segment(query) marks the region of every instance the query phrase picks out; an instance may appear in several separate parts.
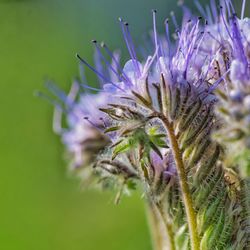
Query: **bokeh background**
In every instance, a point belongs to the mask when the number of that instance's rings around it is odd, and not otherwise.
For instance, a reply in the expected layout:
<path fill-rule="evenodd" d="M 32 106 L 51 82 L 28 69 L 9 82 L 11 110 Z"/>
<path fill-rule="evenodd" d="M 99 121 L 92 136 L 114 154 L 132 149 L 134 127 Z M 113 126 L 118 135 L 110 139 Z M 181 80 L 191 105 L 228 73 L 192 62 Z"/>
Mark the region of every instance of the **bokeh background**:
<path fill-rule="evenodd" d="M 34 97 L 34 90 L 44 90 L 44 81 L 49 78 L 55 81 L 62 88 L 67 90 L 74 76 L 78 76 L 78 62 L 75 57 L 76 51 L 91 62 L 93 50 L 90 41 L 91 39 L 104 40 L 112 49 L 121 48 L 124 53 L 124 60 L 127 56 L 119 25 L 117 19 L 120 15 L 130 22 L 133 35 L 138 44 L 143 43 L 143 37 L 152 27 L 151 9 L 156 8 L 158 12 L 158 29 L 163 32 L 163 22 L 172 9 L 179 15 L 175 0 L 32 0 L 0 0 L 0 156 L 0 250 L 120 250 L 152 250 L 143 201 L 139 193 L 128 198 L 124 198 L 118 207 L 113 204 L 114 193 L 102 193 L 95 191 L 82 191 L 77 180 L 67 175 L 66 163 L 63 159 L 63 149 L 59 139 L 52 132 L 51 124 L 52 114 L 52 107 L 42 100 Z M 90 82 L 95 83 L 94 76 L 87 72 Z M 187 5 L 194 6 L 193 1 L 189 0 Z"/>

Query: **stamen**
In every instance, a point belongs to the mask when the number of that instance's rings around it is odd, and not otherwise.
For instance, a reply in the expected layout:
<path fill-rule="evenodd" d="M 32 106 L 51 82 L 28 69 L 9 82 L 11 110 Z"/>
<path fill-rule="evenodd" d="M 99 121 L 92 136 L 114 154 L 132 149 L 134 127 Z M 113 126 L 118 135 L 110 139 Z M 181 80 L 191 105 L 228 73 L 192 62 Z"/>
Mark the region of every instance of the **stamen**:
<path fill-rule="evenodd" d="M 76 54 L 76 57 L 85 65 L 90 69 L 97 75 L 101 78 L 108 83 L 110 83 L 114 86 L 120 90 L 124 92 L 125 91 L 114 83 L 112 82 L 99 72 L 93 67 L 89 64 L 82 58 L 78 55 L 80 54 Z"/>
<path fill-rule="evenodd" d="M 179 30 L 178 24 L 176 18 L 175 14 L 172 10 L 170 13 L 172 20 L 172 21 L 174 25 L 176 30 Z"/>
<path fill-rule="evenodd" d="M 211 25 L 213 22 L 211 11 L 208 5 L 206 7 L 207 19 Z"/>
<path fill-rule="evenodd" d="M 91 125 L 95 128 L 99 130 L 98 126 L 95 124 L 90 120 L 89 121 L 89 117 L 87 116 L 83 117 L 84 121 L 85 120 Z"/>
<path fill-rule="evenodd" d="M 56 86 L 56 85 L 49 81 L 48 80 L 45 84 L 46 88 L 50 90 L 51 92 L 52 93 L 62 101 L 66 104 L 69 105 L 71 105 L 71 102 L 68 102 L 68 99 L 66 93 L 64 92 Z"/>
<path fill-rule="evenodd" d="M 137 75 L 137 77 L 140 77 L 140 71 L 137 59 L 135 54 L 133 53 L 136 51 L 133 51 L 133 43 L 131 37 L 130 39 L 130 35 L 128 27 L 128 23 L 126 21 L 125 24 L 121 18 L 119 18 L 120 23 L 122 30 L 122 31 L 127 48 L 129 52 L 129 53 L 134 65 L 135 71 Z"/>
<path fill-rule="evenodd" d="M 231 13 L 230 6 L 227 0 L 224 0 L 225 4 L 227 8 L 228 16 L 229 18 L 231 15 Z"/>
<path fill-rule="evenodd" d="M 62 112 L 63 114 L 62 110 L 56 107 L 55 106 L 53 117 L 53 122 L 52 126 L 53 130 L 56 134 L 61 134 L 63 129 L 62 128 Z"/>
<path fill-rule="evenodd" d="M 210 31 L 208 31 L 207 34 L 221 46 L 224 46 L 222 44 L 216 37 L 212 35 Z"/>
<path fill-rule="evenodd" d="M 154 61 L 155 61 L 155 59 L 157 56 L 158 51 L 157 53 L 158 48 L 157 48 L 153 56 L 154 57 L 149 57 L 146 62 L 144 66 L 144 70 L 142 74 L 142 76 L 143 76 L 145 77 Z"/>
<path fill-rule="evenodd" d="M 184 26 L 182 30 L 179 38 L 180 38 L 178 46 L 178 49 L 176 50 L 183 50 L 184 53 L 185 49 L 190 47 L 190 43 L 193 35 L 193 32 L 195 25 L 194 26 L 191 30 L 191 32 L 189 31 L 190 27 L 192 24 L 192 20 L 190 20 L 192 19 L 188 20 L 186 25 Z"/>
<path fill-rule="evenodd" d="M 153 26 L 154 36 L 155 50 L 156 50 L 159 45 L 158 42 L 157 30 L 156 25 L 156 15 L 157 11 L 156 10 L 152 10 L 153 16 Z M 157 50 L 158 52 L 157 51 L 157 55 L 158 61 L 160 56 L 159 54 L 159 50 Z"/>
<path fill-rule="evenodd" d="M 223 22 L 227 32 L 231 40 L 233 41 L 233 39 L 230 32 L 228 28 L 228 25 L 225 19 L 225 17 L 223 12 L 223 8 L 224 7 L 220 6 L 220 12 L 222 19 Z"/>
<path fill-rule="evenodd" d="M 202 6 L 198 0 L 195 0 L 194 2 L 197 8 L 202 15 L 203 17 L 207 18 L 206 12 L 205 11 Z"/>
<path fill-rule="evenodd" d="M 135 59 L 138 70 L 137 68 L 138 72 L 139 70 L 139 76 L 141 72 L 140 71 L 139 64 L 138 66 L 138 61 L 135 48 L 132 38 L 129 28 L 129 24 L 127 22 L 123 23 L 125 24 L 125 26 L 127 34 L 128 39 L 131 46 L 131 49 Z"/>
<path fill-rule="evenodd" d="M 95 49 L 94 54 L 94 62 L 96 71 L 98 71 L 101 75 L 105 76 L 106 80 L 107 78 L 110 83 L 111 80 L 108 74 L 107 75 L 107 70 L 105 69 L 103 65 L 103 61 L 99 52 Z M 101 78 L 98 74 L 97 76 L 99 80 L 99 82 L 101 86 L 105 84 L 105 82 L 102 77 Z M 95 41 L 97 40 L 92 40 L 93 43 L 97 42 Z"/>
<path fill-rule="evenodd" d="M 231 8 L 233 15 L 237 15 L 232 2 L 231 0 L 228 0 L 229 8 L 231 7 Z"/>
<path fill-rule="evenodd" d="M 183 51 L 183 50 L 185 46 L 185 40 L 186 36 L 185 35 L 188 29 L 188 27 L 191 22 L 191 20 L 189 20 L 185 26 L 183 28 L 180 35 L 178 45 L 176 49 L 176 54 L 179 54 L 183 56 L 183 60 L 185 57 Z M 179 64 L 179 59 L 177 63 Z"/>
<path fill-rule="evenodd" d="M 197 37 L 199 33 L 195 34 L 196 31 L 199 30 L 199 26 L 200 18 L 198 18 L 198 19 L 195 26 L 193 27 L 191 31 L 190 36 L 192 40 L 190 41 L 191 43 L 189 46 L 186 57 L 185 60 L 186 58 L 186 64 L 184 72 L 184 77 L 186 80 L 187 76 L 187 72 L 189 64 L 190 61 L 192 57 L 195 50 L 195 45 L 197 41 Z"/>
<path fill-rule="evenodd" d="M 119 73 L 113 68 L 109 61 L 105 58 L 100 49 L 98 45 L 96 40 L 92 40 L 92 42 L 94 45 L 96 49 L 96 50 L 100 57 L 105 63 L 108 68 L 110 68 L 111 71 L 118 77 L 119 81 L 121 81 Z"/>
<path fill-rule="evenodd" d="M 244 17 L 246 5 L 246 0 L 242 0 L 242 4 L 241 15 L 241 19 L 245 18 Z"/>
<path fill-rule="evenodd" d="M 242 39 L 238 25 L 238 23 L 236 17 L 237 16 L 233 16 L 231 21 L 232 25 L 232 31 L 234 35 L 233 43 L 234 43 L 236 48 L 235 51 L 241 60 L 245 65 L 247 68 L 248 62 L 245 53 L 243 44 L 242 43 Z"/>
<path fill-rule="evenodd" d="M 165 21 L 165 25 L 166 35 L 168 47 L 168 54 L 170 60 L 171 57 L 171 47 L 170 49 L 171 44 L 169 30 L 169 19 L 166 19 Z"/>
<path fill-rule="evenodd" d="M 200 48 L 204 38 L 206 34 L 205 31 L 203 31 L 199 34 L 201 34 L 201 38 L 199 40 L 201 41 L 199 41 L 197 46 L 195 55 L 198 55 L 199 51 Z"/>
<path fill-rule="evenodd" d="M 79 89 L 79 84 L 75 81 L 74 81 L 67 96 L 67 98 L 68 102 L 69 102 L 73 103 L 78 93 Z"/>
<path fill-rule="evenodd" d="M 132 84 L 129 78 L 123 70 L 120 64 L 117 60 L 113 55 L 113 54 L 106 44 L 102 42 L 101 45 L 101 47 L 105 49 L 106 52 L 112 59 L 121 73 L 122 75 L 129 84 L 132 85 Z"/>
<path fill-rule="evenodd" d="M 79 66 L 80 78 L 81 83 L 85 83 L 88 84 L 85 76 L 85 71 L 83 66 L 80 62 Z"/>
<path fill-rule="evenodd" d="M 61 111 L 65 111 L 65 110 L 60 103 L 53 98 L 52 98 L 49 96 L 40 91 L 37 91 L 33 94 L 37 97 L 41 98 L 45 100 L 49 103 L 51 104 L 57 108 L 63 110 Z"/>
<path fill-rule="evenodd" d="M 104 90 L 92 87 L 88 85 L 84 84 L 80 84 L 80 85 L 82 88 L 91 90 L 99 92 L 106 92 Z"/>
<path fill-rule="evenodd" d="M 162 57 L 166 57 L 165 52 L 164 44 L 163 41 L 164 43 L 163 39 L 159 39 L 161 40 L 158 40 L 159 46 L 159 52 Z"/>
<path fill-rule="evenodd" d="M 211 0 L 210 2 L 210 6 L 213 16 L 215 22 L 219 21 L 218 20 L 218 13 L 217 12 L 215 0 Z"/>
<path fill-rule="evenodd" d="M 208 55 L 207 55 L 204 60 L 204 64 L 205 66 L 207 60 L 209 64 L 207 69 L 205 73 L 202 71 L 201 72 L 199 76 L 198 82 L 199 80 L 201 85 L 205 80 L 207 77 L 208 73 L 210 70 L 211 60 L 211 56 L 209 60 L 208 58 Z"/>

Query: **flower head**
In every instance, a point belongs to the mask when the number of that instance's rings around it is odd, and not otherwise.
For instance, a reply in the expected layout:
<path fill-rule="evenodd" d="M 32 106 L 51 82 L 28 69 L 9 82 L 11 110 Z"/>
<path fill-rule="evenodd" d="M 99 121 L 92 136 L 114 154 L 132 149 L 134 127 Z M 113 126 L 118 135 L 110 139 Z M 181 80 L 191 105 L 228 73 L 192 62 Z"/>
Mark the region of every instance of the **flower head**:
<path fill-rule="evenodd" d="M 98 109 L 104 107 L 108 102 L 108 95 L 101 93 L 97 94 L 83 93 L 80 90 L 80 85 L 78 82 L 74 82 L 68 95 L 67 95 L 62 92 L 60 96 L 61 104 L 56 105 L 55 110 L 53 127 L 55 132 L 60 135 L 64 144 L 65 144 L 68 151 L 72 156 L 71 161 L 71 168 L 73 169 L 82 167 L 92 165 L 97 155 L 109 142 L 109 138 L 102 133 L 108 123 L 108 119 L 106 115 Z M 66 119 L 67 127 L 63 128 L 63 119 Z M 50 84 L 50 89 L 54 89 L 54 86 Z"/>
<path fill-rule="evenodd" d="M 177 242 L 179 249 L 188 249 L 190 244 L 193 249 L 242 249 L 249 241 L 249 232 L 245 232 L 242 225 L 237 224 L 242 219 L 246 225 L 250 225 L 247 208 L 249 204 L 241 204 L 241 197 L 245 196 L 244 187 L 232 185 L 228 178 L 230 172 L 239 184 L 237 171 L 228 171 L 238 162 L 231 161 L 227 164 L 227 154 L 232 151 L 239 152 L 236 148 L 243 145 L 247 152 L 250 147 L 250 69 L 249 65 L 250 55 L 250 20 L 244 17 L 245 1 L 243 3 L 241 18 L 237 17 L 231 0 L 220 1 L 221 6 L 217 7 L 215 1 L 211 0 L 211 5 L 204 10 L 197 0 L 196 4 L 203 17 L 194 17 L 183 4 L 184 15 L 181 27 L 177 24 L 175 16 L 171 12 L 171 18 L 176 30 L 172 38 L 170 31 L 168 18 L 164 24 L 166 32 L 164 36 L 158 35 L 156 27 L 156 11 L 152 10 L 153 22 L 152 50 L 150 54 L 139 60 L 132 38 L 128 23 L 119 19 L 124 38 L 130 57 L 123 67 L 119 62 L 120 54 L 112 51 L 105 45 L 93 40 L 95 51 L 95 67 L 91 65 L 79 55 L 77 56 L 81 64 L 94 72 L 99 80 L 99 87 L 95 89 L 86 83 L 73 84 L 72 89 L 68 95 L 52 89 L 64 104 L 56 104 L 55 123 L 55 131 L 60 134 L 67 149 L 73 156 L 72 164 L 73 168 L 81 166 L 87 170 L 92 164 L 94 171 L 98 170 L 102 181 L 111 177 L 117 181 L 119 188 L 117 201 L 125 189 L 134 188 L 134 181 L 145 187 L 144 192 L 148 199 L 157 207 L 167 226 L 171 224 L 177 232 L 171 242 Z M 61 116 L 64 112 L 67 123 L 66 129 L 61 127 Z M 80 86 L 98 93 L 79 92 Z M 233 139 L 239 143 L 228 145 L 226 139 Z M 212 139 L 214 131 L 218 131 L 217 141 Z M 190 235 L 186 233 L 187 227 Z"/>

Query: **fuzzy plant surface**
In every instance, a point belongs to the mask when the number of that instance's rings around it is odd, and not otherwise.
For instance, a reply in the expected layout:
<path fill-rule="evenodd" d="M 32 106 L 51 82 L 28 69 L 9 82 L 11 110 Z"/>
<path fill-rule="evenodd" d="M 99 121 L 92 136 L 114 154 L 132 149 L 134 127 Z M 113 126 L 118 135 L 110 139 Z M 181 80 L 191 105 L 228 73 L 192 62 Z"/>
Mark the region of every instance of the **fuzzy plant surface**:
<path fill-rule="evenodd" d="M 150 214 L 152 236 L 156 250 L 215 250 L 250 250 L 250 72 L 250 19 L 244 17 L 244 12 L 247 1 L 243 0 L 242 11 L 238 17 L 231 0 L 223 0 L 218 2 L 211 0 L 210 5 L 203 8 L 199 1 L 194 1 L 202 16 L 194 16 L 184 4 L 182 25 L 177 24 L 174 14 L 165 23 L 166 34 L 158 35 L 156 28 L 156 11 L 152 10 L 153 22 L 153 30 L 148 53 L 138 54 L 126 21 L 119 19 L 124 38 L 130 57 L 123 67 L 120 63 L 120 52 L 112 52 L 106 44 L 92 41 L 95 49 L 95 66 L 91 65 L 78 54 L 76 58 L 80 59 L 81 77 L 73 83 L 70 92 L 66 94 L 52 83 L 47 86 L 57 98 L 49 98 L 55 106 L 54 123 L 54 131 L 59 134 L 66 149 L 70 170 L 80 177 L 84 184 L 114 189 L 118 192 L 114 202 L 119 203 L 121 197 L 138 187 L 142 192 Z M 93 88 L 87 83 L 83 73 L 85 68 L 92 70 L 99 80 L 99 88 Z M 172 26 L 175 30 L 174 34 L 170 31 Z"/>

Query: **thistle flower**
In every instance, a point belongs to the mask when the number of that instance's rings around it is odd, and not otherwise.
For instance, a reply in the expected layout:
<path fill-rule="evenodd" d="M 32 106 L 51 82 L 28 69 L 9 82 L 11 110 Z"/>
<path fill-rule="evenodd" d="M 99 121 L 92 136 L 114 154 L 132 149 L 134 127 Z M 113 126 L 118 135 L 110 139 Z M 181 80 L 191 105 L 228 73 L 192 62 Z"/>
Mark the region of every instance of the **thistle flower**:
<path fill-rule="evenodd" d="M 165 23 L 166 36 L 159 36 L 156 29 L 156 13 L 153 9 L 153 49 L 151 54 L 139 60 L 132 38 L 128 23 L 119 19 L 125 42 L 131 57 L 123 67 L 119 64 L 119 54 L 111 52 L 106 44 L 93 41 L 95 49 L 95 68 L 77 54 L 82 65 L 92 70 L 97 76 L 100 82 L 99 89 L 94 89 L 85 83 L 74 85 L 68 96 L 52 89 L 64 105 L 56 103 L 56 130 L 60 135 L 69 152 L 73 154 L 73 167 L 83 166 L 83 169 L 94 169 L 98 174 L 101 181 L 109 179 L 116 180 L 119 188 L 116 201 L 120 200 L 121 194 L 128 189 L 133 189 L 136 183 L 141 184 L 146 198 L 160 225 L 157 232 L 163 240 L 168 239 L 165 246 L 160 244 L 160 249 L 248 249 L 250 242 L 249 200 L 248 196 L 249 188 L 248 180 L 240 178 L 237 170 L 243 166 L 235 166 L 238 162 L 228 161 L 229 152 L 242 153 L 236 148 L 240 145 L 247 151 L 249 147 L 249 97 L 249 37 L 250 21 L 243 18 L 246 1 L 243 1 L 241 18 L 237 18 L 231 0 L 220 1 L 220 7 L 212 0 L 206 10 L 196 1 L 197 6 L 203 17 L 195 17 L 183 6 L 184 13 L 182 25 L 180 28 L 172 12 L 171 18 L 176 30 L 173 41 L 169 29 L 169 19 Z M 60 116 L 64 111 L 66 115 L 68 127 L 63 130 L 60 125 Z M 226 142 L 235 131 L 237 134 L 235 146 Z M 79 92 L 79 86 L 96 91 L 97 94 Z"/>

